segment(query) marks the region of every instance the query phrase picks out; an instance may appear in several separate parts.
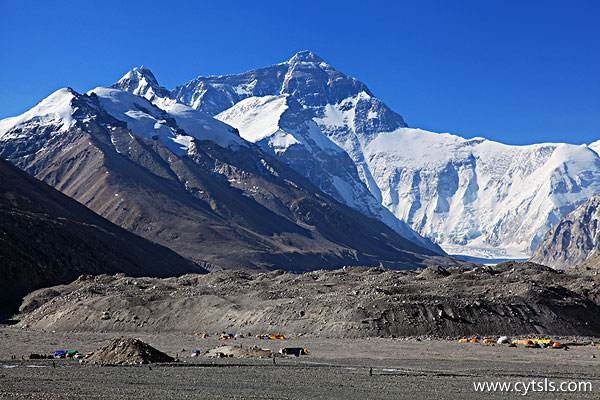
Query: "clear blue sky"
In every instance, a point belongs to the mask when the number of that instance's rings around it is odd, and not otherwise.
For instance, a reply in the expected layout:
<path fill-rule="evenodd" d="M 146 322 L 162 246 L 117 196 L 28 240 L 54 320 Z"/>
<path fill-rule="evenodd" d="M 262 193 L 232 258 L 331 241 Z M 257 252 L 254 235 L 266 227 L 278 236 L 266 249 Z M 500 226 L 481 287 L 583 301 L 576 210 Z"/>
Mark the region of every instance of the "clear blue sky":
<path fill-rule="evenodd" d="M 114 82 L 131 67 L 143 64 L 152 69 L 161 83 L 170 88 L 199 75 L 236 73 L 285 60 L 297 50 L 311 49 L 340 70 L 365 82 L 378 97 L 404 116 L 409 125 L 439 131 L 448 131 L 468 137 L 481 136 L 516 144 L 544 141 L 590 142 L 600 138 L 600 1 L 591 0 L 551 1 L 355 1 L 351 0 L 302 2 L 274 1 L 111 1 L 50 1 L 0 0 L 0 118 L 21 113 L 57 88 L 70 86 L 80 91 Z"/>

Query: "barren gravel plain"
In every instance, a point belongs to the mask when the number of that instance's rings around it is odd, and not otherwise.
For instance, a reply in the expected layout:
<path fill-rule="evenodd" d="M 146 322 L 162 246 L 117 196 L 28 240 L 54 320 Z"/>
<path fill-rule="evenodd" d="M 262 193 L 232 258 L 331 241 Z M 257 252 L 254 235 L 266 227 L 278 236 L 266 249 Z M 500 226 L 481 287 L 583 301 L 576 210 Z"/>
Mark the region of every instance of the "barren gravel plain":
<path fill-rule="evenodd" d="M 302 346 L 310 349 L 311 354 L 297 358 L 277 358 L 274 366 L 272 359 L 212 359 L 204 357 L 190 358 L 191 349 L 207 350 L 221 343 L 214 337 L 203 339 L 195 335 L 169 333 L 159 334 L 136 333 L 132 335 L 181 360 L 177 363 L 146 366 L 97 366 L 70 360 L 56 360 L 54 369 L 52 360 L 26 360 L 30 353 L 49 353 L 59 348 L 72 348 L 83 352 L 94 351 L 117 334 L 113 333 L 79 333 L 35 331 L 3 326 L 0 331 L 0 398 L 39 399 L 316 399 L 490 399 L 513 398 L 565 399 L 598 398 L 600 387 L 600 350 L 595 346 L 570 346 L 569 350 L 513 348 L 502 345 L 460 344 L 455 341 L 381 338 L 347 339 L 304 337 L 280 341 L 246 338 L 228 342 L 235 345 L 254 346 L 276 350 L 284 346 Z M 571 393 L 529 392 L 526 397 L 519 393 L 475 393 L 473 382 L 483 381 L 526 382 L 545 379 L 555 381 L 590 381 L 594 391 Z M 561 338 L 565 342 L 575 340 L 584 344 L 590 338 Z"/>

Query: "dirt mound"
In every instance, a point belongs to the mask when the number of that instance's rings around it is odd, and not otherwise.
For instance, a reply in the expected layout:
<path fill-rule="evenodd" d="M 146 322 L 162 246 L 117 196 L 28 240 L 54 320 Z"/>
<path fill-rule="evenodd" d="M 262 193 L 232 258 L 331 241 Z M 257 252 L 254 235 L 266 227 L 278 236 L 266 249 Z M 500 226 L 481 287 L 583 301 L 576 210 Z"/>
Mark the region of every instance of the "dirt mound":
<path fill-rule="evenodd" d="M 174 358 L 160 351 L 138 339 L 123 337 L 117 337 L 105 346 L 95 352 L 88 359 L 88 361 L 99 364 L 108 365 L 129 365 L 159 363 L 174 362 Z"/>

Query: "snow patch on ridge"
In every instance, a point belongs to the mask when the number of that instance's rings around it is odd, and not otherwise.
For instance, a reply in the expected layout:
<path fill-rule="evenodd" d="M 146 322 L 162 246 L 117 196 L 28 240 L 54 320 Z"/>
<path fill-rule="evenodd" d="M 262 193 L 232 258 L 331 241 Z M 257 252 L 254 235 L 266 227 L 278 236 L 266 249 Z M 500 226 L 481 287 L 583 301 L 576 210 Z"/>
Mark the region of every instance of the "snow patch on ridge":
<path fill-rule="evenodd" d="M 255 143 L 280 131 L 279 122 L 282 115 L 288 108 L 286 100 L 286 95 L 274 96 L 250 97 L 239 102 L 232 107 L 216 115 L 215 118 L 236 128 L 239 132 L 241 137 L 251 142 Z M 287 141 L 292 144 L 293 141 L 288 138 Z"/>
<path fill-rule="evenodd" d="M 188 106 L 172 101 L 165 100 L 159 103 L 166 109 L 159 108 L 144 98 L 119 89 L 98 87 L 87 93 L 94 93 L 98 98 L 103 109 L 115 118 L 127 123 L 128 128 L 137 136 L 147 139 L 157 139 L 172 151 L 178 154 L 186 154 L 192 147 L 193 139 L 204 140 L 210 140 L 223 147 L 236 146 L 242 146 L 247 144 L 230 127 L 200 111 L 195 110 Z M 181 128 L 185 134 L 181 134 Z M 172 124 L 174 119 L 176 125 Z"/>
<path fill-rule="evenodd" d="M 199 110 L 196 110 L 190 107 L 174 101 L 169 102 L 165 101 L 156 104 L 176 120 L 177 125 L 181 128 L 188 134 L 200 140 L 209 140 L 217 144 L 222 147 L 227 147 L 248 146 L 247 142 L 238 135 L 232 127 Z"/>
<path fill-rule="evenodd" d="M 250 97 L 239 102 L 230 108 L 218 114 L 215 118 L 238 129 L 241 137 L 253 143 L 257 143 L 265 140 L 274 150 L 277 155 L 294 145 L 302 144 L 313 152 L 325 151 L 331 153 L 338 153 L 344 151 L 322 133 L 317 125 L 311 119 L 305 120 L 301 119 L 290 121 L 294 116 L 286 117 L 285 113 L 289 110 L 288 95 Z M 281 125 L 293 125 L 295 129 L 284 129 Z"/>
<path fill-rule="evenodd" d="M 88 92 L 88 95 L 95 94 L 102 108 L 109 114 L 115 118 L 126 123 L 128 128 L 136 135 L 142 138 L 158 140 L 176 154 L 183 154 L 187 153 L 192 138 L 177 132 L 176 128 L 170 125 L 168 121 L 169 116 L 163 111 L 159 109 L 142 97 L 137 96 L 122 90 L 102 87 L 98 87 Z"/>

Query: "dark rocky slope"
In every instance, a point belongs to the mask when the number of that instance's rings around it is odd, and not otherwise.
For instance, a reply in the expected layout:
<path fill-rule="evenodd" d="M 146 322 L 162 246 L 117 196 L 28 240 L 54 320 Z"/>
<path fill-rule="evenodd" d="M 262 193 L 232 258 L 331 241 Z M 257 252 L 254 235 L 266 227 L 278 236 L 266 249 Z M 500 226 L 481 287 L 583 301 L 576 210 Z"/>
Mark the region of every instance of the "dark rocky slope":
<path fill-rule="evenodd" d="M 600 264 L 600 196 L 595 196 L 568 214 L 548 232 L 532 257 L 531 261 L 546 265 L 558 269 L 568 269 L 578 267 L 597 268 Z"/>
<path fill-rule="evenodd" d="M 23 296 L 38 288 L 69 282 L 82 274 L 95 274 L 123 272 L 137 276 L 174 276 L 192 272 L 206 272 L 203 268 L 167 249 L 137 236 L 111 223 L 70 198 L 12 166 L 0 159 L 0 317 L 16 310 Z"/>

